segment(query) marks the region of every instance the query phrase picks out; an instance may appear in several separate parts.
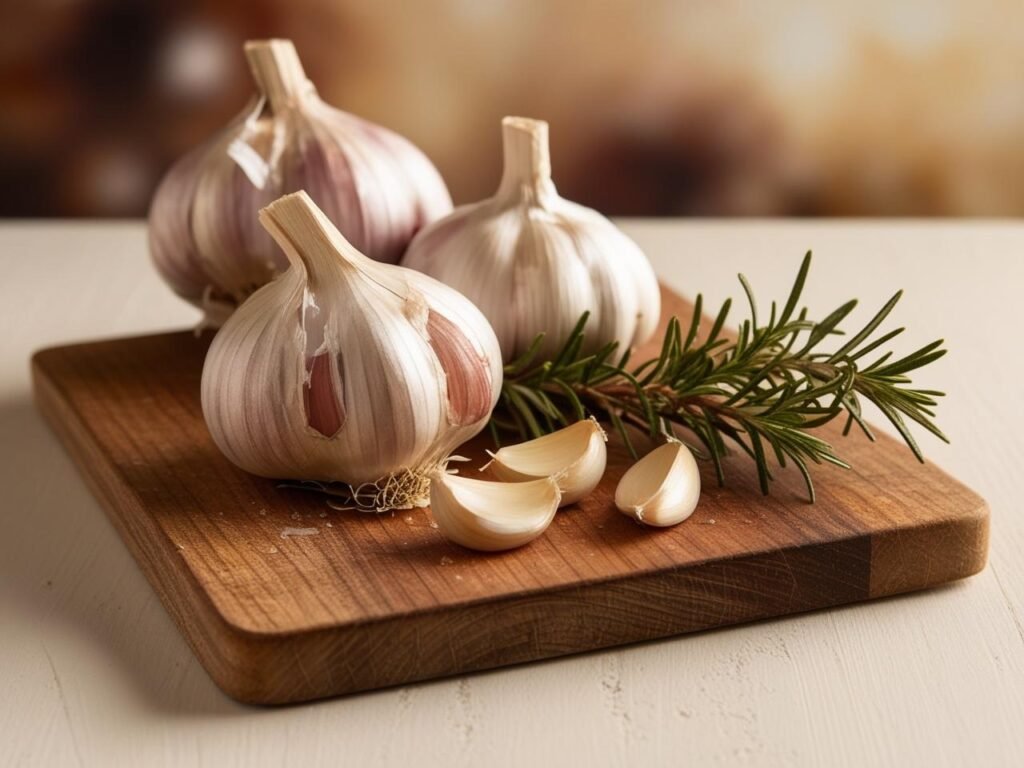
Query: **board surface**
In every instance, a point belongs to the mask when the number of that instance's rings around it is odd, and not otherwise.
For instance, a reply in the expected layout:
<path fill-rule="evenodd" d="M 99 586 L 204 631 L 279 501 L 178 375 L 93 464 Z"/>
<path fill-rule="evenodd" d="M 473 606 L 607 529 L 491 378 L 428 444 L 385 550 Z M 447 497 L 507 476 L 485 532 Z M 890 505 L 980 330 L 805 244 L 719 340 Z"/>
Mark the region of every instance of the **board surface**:
<path fill-rule="evenodd" d="M 219 454 L 203 422 L 198 398 L 202 363 L 209 340 L 181 332 L 46 349 L 32 358 L 36 402 L 66 447 L 210 676 L 231 696 L 252 703 L 289 703 L 513 664 L 907 592 L 966 577 L 984 568 L 988 546 L 988 507 L 980 497 L 932 465 L 919 465 L 906 446 L 880 434 L 878 443 L 823 430 L 855 468 L 814 467 L 819 501 L 809 506 L 797 471 L 781 471 L 769 497 L 761 496 L 753 466 L 741 456 L 726 461 L 727 488 L 718 488 L 709 466 L 701 466 L 704 492 L 695 515 L 677 527 L 661 530 L 644 528 L 615 511 L 611 498 L 629 459 L 613 439 L 609 446 L 609 470 L 593 496 L 560 512 L 546 534 L 523 549 L 484 555 L 447 543 L 432 524 L 428 509 L 375 515 L 331 510 L 317 495 L 284 489 L 236 469 Z M 663 316 L 690 316 L 689 303 L 666 291 Z M 459 452 L 482 459 L 485 440 Z"/>

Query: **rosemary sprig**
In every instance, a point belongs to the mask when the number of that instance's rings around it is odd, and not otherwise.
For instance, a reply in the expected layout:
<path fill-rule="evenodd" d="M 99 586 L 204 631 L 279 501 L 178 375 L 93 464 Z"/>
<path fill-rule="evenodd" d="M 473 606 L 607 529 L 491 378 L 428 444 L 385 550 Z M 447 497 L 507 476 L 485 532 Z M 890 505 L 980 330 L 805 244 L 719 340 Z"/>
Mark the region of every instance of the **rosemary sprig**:
<path fill-rule="evenodd" d="M 738 276 L 747 298 L 750 317 L 744 320 L 733 338 L 724 334 L 732 300 L 725 301 L 706 335 L 699 339 L 704 300 L 698 295 L 688 326 L 671 318 L 658 356 L 630 368 L 630 350 L 620 355 L 614 342 L 595 352 L 584 352 L 586 315 L 582 316 L 559 354 L 551 360 L 536 362 L 541 336 L 523 356 L 507 365 L 500 401 L 490 424 L 496 441 L 503 430 L 516 431 L 525 439 L 547 433 L 588 414 L 612 424 L 635 457 L 629 429 L 641 430 L 654 439 L 679 438 L 679 427 L 692 437 L 688 442 L 698 455 L 712 461 L 720 485 L 725 481 L 722 459 L 733 445 L 755 461 L 761 489 L 767 495 L 772 479 L 771 458 L 782 468 L 791 462 L 803 476 L 811 503 L 816 498 L 808 465 L 825 463 L 850 468 L 828 442 L 813 434 L 813 430 L 845 414 L 844 436 L 855 425 L 871 440 L 876 439 L 862 417 L 862 399 L 874 403 L 898 431 L 919 461 L 925 460 L 908 426 L 912 422 L 948 442 L 933 420 L 939 392 L 914 388 L 908 375 L 945 355 L 941 339 L 897 360 L 887 351 L 868 365 L 864 359 L 903 332 L 903 328 L 874 336 L 902 295 L 898 291 L 867 324 L 833 351 L 821 351 L 826 342 L 845 334 L 840 326 L 858 302 L 847 302 L 818 322 L 809 320 L 806 309 L 797 310 L 811 263 L 811 252 L 806 253 L 789 296 L 781 309 L 773 302 L 766 322 L 761 322 L 752 289 L 743 275 Z"/>

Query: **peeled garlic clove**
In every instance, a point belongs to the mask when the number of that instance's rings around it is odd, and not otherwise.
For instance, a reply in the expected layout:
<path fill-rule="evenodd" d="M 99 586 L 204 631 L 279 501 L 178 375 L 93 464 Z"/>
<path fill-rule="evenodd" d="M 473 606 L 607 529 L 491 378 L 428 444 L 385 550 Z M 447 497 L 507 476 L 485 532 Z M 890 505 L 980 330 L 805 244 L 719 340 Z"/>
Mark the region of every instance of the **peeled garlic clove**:
<path fill-rule="evenodd" d="M 357 504 L 382 511 L 427 504 L 429 474 L 454 448 L 482 430 L 500 393 L 502 370 L 497 340 L 481 313 L 456 291 L 420 273 L 371 260 L 358 252 L 303 192 L 279 199 L 261 212 L 261 220 L 291 260 L 290 270 L 258 291 L 229 318 L 213 340 L 203 367 L 202 411 L 214 441 L 229 460 L 250 473 L 271 478 L 348 483 Z"/>
<path fill-rule="evenodd" d="M 560 506 L 573 504 L 591 493 L 601 480 L 607 464 L 606 435 L 594 419 L 584 419 L 555 432 L 527 442 L 503 447 L 492 455 L 492 461 L 487 465 L 498 479 L 508 482 L 519 482 L 552 476 L 562 493 Z"/>
<path fill-rule="evenodd" d="M 289 266 L 285 255 L 257 221 L 257 211 L 286 193 L 304 189 L 359 251 L 376 260 L 396 264 L 419 228 L 452 210 L 450 196 L 437 170 L 417 148 L 396 133 L 325 105 L 306 76 L 293 45 L 289 40 L 249 41 L 244 48 L 259 93 L 220 134 L 185 156 L 169 170 L 156 192 L 149 214 L 149 248 L 156 268 L 177 294 L 207 311 L 207 324 L 214 325 L 250 294 Z"/>
<path fill-rule="evenodd" d="M 493 197 L 476 204 L 463 206 L 421 231 L 412 242 L 402 264 L 424 272 L 459 290 L 478 306 L 495 329 L 506 361 L 514 359 L 526 351 L 539 333 L 546 333 L 538 359 L 550 359 L 561 347 L 584 312 L 589 312 L 584 351 L 594 350 L 614 340 L 623 349 L 647 340 L 656 328 L 660 312 L 660 290 L 652 268 L 639 247 L 600 213 L 560 198 L 552 181 L 548 147 L 548 127 L 545 122 L 517 117 L 503 119 L 504 170 L 499 189 Z"/>
<path fill-rule="evenodd" d="M 620 511 L 647 525 L 661 527 L 676 525 L 690 516 L 696 507 L 699 499 L 701 487 L 700 475 L 695 459 L 687 447 L 681 443 L 673 441 L 659 447 L 635 463 L 621 478 L 615 493 L 615 504 Z"/>
<path fill-rule="evenodd" d="M 507 550 L 521 546 L 540 536 L 551 523 L 559 506 L 560 492 L 553 479 L 547 478 L 526 482 L 495 482 L 465 478 L 439 470 L 431 476 L 430 499 L 431 511 L 441 533 L 450 540 L 470 549 L 489 552 Z"/>

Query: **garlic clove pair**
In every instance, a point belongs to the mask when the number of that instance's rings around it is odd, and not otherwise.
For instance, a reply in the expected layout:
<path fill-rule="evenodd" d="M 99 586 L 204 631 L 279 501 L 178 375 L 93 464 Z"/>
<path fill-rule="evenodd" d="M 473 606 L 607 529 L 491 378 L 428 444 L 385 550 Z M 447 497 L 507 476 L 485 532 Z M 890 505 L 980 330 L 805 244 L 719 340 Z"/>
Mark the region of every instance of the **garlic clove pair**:
<path fill-rule="evenodd" d="M 621 478 L 615 493 L 615 504 L 620 511 L 646 525 L 660 527 L 673 526 L 687 519 L 696 508 L 701 490 L 700 474 L 694 457 L 686 446 L 676 441 L 672 441 L 659 447 L 635 463 Z"/>
<path fill-rule="evenodd" d="M 487 465 L 498 479 L 508 482 L 520 482 L 550 477 L 555 480 L 561 492 L 561 506 L 576 503 L 594 490 L 604 474 L 607 462 L 606 434 L 593 418 L 581 420 L 556 432 L 523 443 L 503 447 L 491 455 L 492 461 Z"/>
<path fill-rule="evenodd" d="M 558 509 L 561 496 L 557 483 L 551 478 L 515 483 L 499 482 L 471 479 L 449 474 L 442 468 L 431 474 L 430 497 L 431 511 L 441 533 L 450 540 L 467 548 L 487 552 L 503 551 L 525 545 L 542 534 L 551 523 Z"/>
<path fill-rule="evenodd" d="M 550 524 L 558 508 L 579 501 L 596 487 L 604 473 L 607 459 L 606 435 L 594 419 L 585 419 L 555 432 L 527 442 L 502 448 L 491 455 L 492 459 L 483 469 L 490 468 L 498 481 L 476 480 L 448 474 L 442 468 L 431 475 L 431 507 L 441 532 L 449 539 L 468 548 L 484 551 L 497 551 L 521 546 L 539 536 Z"/>

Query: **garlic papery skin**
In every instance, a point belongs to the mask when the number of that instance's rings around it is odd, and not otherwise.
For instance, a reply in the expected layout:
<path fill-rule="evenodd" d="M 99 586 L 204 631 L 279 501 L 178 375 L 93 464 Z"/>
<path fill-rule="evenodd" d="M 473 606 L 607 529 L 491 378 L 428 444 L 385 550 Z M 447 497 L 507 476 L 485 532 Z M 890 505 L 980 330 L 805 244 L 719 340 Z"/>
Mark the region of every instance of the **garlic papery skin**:
<path fill-rule="evenodd" d="M 285 193 L 304 189 L 358 250 L 376 260 L 396 264 L 419 228 L 451 211 L 451 199 L 442 178 L 424 154 L 396 133 L 325 105 L 306 76 L 292 42 L 286 40 L 249 41 L 244 48 L 258 89 L 257 97 L 221 133 L 180 159 L 169 171 L 156 191 L 149 214 L 149 242 L 152 259 L 161 275 L 178 295 L 207 310 L 207 324 L 215 325 L 239 303 L 286 268 L 289 261 L 257 221 L 257 211 Z"/>
<path fill-rule="evenodd" d="M 497 479 L 508 482 L 520 482 L 552 476 L 561 491 L 560 507 L 575 503 L 588 495 L 596 488 L 604 474 L 607 462 L 606 434 L 594 419 L 584 419 L 560 430 L 523 443 L 503 447 L 490 455 L 492 459 L 486 466 Z"/>
<path fill-rule="evenodd" d="M 546 334 L 537 359 L 550 359 L 562 346 L 584 312 L 589 312 L 584 346 L 591 351 L 615 340 L 622 350 L 647 340 L 656 328 L 660 313 L 660 291 L 654 272 L 640 248 L 605 217 L 595 211 L 560 198 L 552 182 L 548 146 L 548 127 L 545 122 L 517 117 L 503 119 L 504 169 L 499 189 L 493 198 L 458 208 L 448 216 L 423 229 L 412 242 L 402 264 L 424 272 L 459 290 L 479 306 L 495 329 L 506 361 L 519 357 L 541 332 Z"/>
<path fill-rule="evenodd" d="M 527 482 L 495 482 L 466 478 L 439 470 L 431 476 L 430 495 L 431 511 L 441 533 L 448 539 L 469 549 L 490 552 L 508 550 L 524 545 L 541 535 L 551 523 L 558 509 L 561 495 L 556 482 L 550 477 Z"/>
<path fill-rule="evenodd" d="M 687 519 L 696 508 L 701 493 L 701 481 L 698 467 L 692 454 L 686 446 L 676 441 L 671 441 L 655 449 L 630 467 L 620 480 L 615 492 L 615 504 L 620 511 L 646 525 L 660 527 L 673 526 Z"/>
<path fill-rule="evenodd" d="M 498 342 L 482 314 L 459 293 L 418 272 L 373 261 L 359 253 L 302 191 L 268 205 L 259 217 L 292 262 L 289 270 L 251 296 L 225 323 L 213 340 L 204 365 L 201 394 L 204 417 L 215 442 L 228 459 L 249 473 L 272 478 L 348 483 L 356 505 L 381 510 L 427 504 L 427 475 L 456 447 L 484 428 L 501 389 L 502 371 Z"/>

